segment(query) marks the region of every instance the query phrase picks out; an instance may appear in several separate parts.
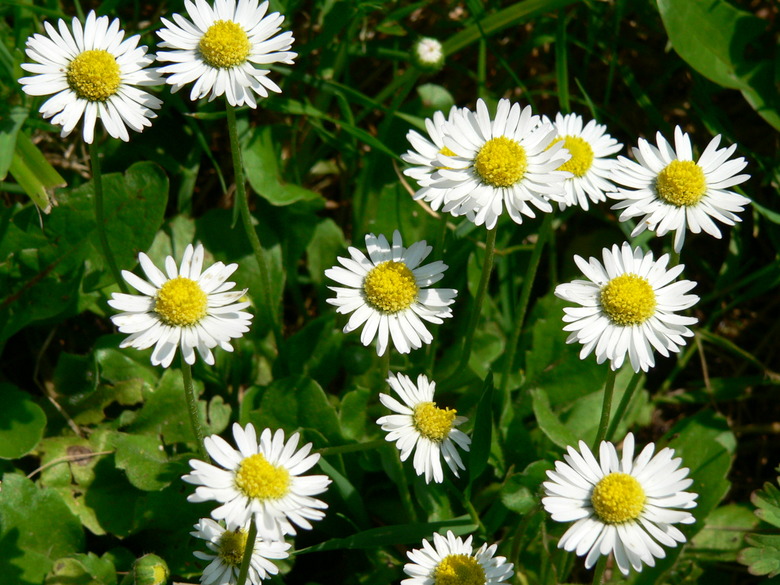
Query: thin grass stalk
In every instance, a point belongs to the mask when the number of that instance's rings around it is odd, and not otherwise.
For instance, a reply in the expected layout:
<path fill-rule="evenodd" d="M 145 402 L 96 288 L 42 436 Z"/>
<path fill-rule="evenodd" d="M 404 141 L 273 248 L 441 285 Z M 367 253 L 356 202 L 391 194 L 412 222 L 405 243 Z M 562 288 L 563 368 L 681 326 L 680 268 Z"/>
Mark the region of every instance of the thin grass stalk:
<path fill-rule="evenodd" d="M 235 112 L 235 108 L 226 101 L 227 124 L 229 133 L 236 188 L 236 201 L 245 231 L 250 243 L 257 261 L 260 273 L 262 286 L 263 303 L 268 314 L 278 348 L 283 340 L 277 307 L 273 304 L 269 262 L 265 252 L 252 222 L 252 217 L 249 208 L 244 176 L 241 147 L 238 136 Z"/>
<path fill-rule="evenodd" d="M 122 277 L 106 235 L 104 207 L 103 186 L 99 154 L 99 149 L 95 140 L 89 146 L 90 159 L 94 192 L 95 217 L 98 236 L 104 257 L 115 281 L 123 293 L 129 293 L 127 286 Z"/>

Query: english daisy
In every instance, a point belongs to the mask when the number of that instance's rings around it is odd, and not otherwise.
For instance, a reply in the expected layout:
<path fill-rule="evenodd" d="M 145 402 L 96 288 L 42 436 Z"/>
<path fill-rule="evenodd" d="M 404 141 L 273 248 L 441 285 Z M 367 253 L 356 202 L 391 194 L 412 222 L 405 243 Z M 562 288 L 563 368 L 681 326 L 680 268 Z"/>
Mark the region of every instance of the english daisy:
<path fill-rule="evenodd" d="M 687 477 L 689 470 L 681 467 L 681 458 L 674 458 L 674 449 L 664 448 L 653 456 L 655 446 L 651 443 L 634 459 L 634 436 L 630 433 L 624 439 L 622 457 L 618 458 L 614 444 L 605 441 L 601 442 L 598 462 L 584 442 L 579 442 L 580 452 L 569 446 L 564 462 L 556 461 L 554 471 L 546 471 L 550 481 L 543 483 L 546 495 L 542 500 L 543 506 L 556 522 L 575 522 L 560 539 L 558 546 L 579 556 L 586 555 L 585 568 L 593 567 L 599 556 L 613 553 L 620 572 L 628 574 L 630 566 L 640 572 L 643 564 L 653 567 L 657 558 L 665 558 L 665 551 L 659 544 L 671 547 L 686 541 L 685 536 L 674 524 L 692 524 L 696 520 L 687 510 L 695 507 L 697 494 L 685 491 L 694 481 Z"/>
<path fill-rule="evenodd" d="M 196 348 L 206 363 L 214 364 L 212 349 L 218 346 L 227 351 L 234 351 L 229 341 L 248 331 L 252 315 L 241 310 L 249 306 L 249 301 L 237 302 L 248 290 L 231 291 L 236 284 L 227 280 L 239 265 L 217 262 L 203 272 L 204 249 L 202 245 L 187 245 L 179 269 L 172 256 L 167 256 L 165 263 L 165 273 L 158 269 L 146 254 L 140 253 L 138 258 L 148 282 L 128 271 L 122 271 L 122 277 L 142 295 L 113 293 L 109 305 L 122 313 L 110 317 L 120 332 L 130 334 L 119 346 L 143 349 L 156 345 L 151 357 L 152 365 L 170 366 L 178 345 L 185 363 L 194 364 Z"/>
<path fill-rule="evenodd" d="M 442 141 L 449 151 L 438 152 L 437 171 L 431 178 L 425 199 L 443 198 L 443 210 L 456 216 L 465 215 L 478 226 L 484 224 L 489 229 L 494 227 L 505 206 L 511 219 L 520 225 L 524 216 L 536 217 L 529 203 L 543 212 L 553 211 L 549 200 L 565 201 L 564 182 L 571 174 L 557 169 L 570 158 L 562 143 L 551 144 L 556 135 L 555 128 L 549 123 L 541 124 L 538 116 L 532 114 L 530 106 L 523 108 L 504 99 L 499 101 L 495 118 L 491 120 L 485 102 L 479 99 L 476 114 L 465 107 L 454 114 Z"/>
<path fill-rule="evenodd" d="M 727 189 L 750 179 L 748 174 L 738 174 L 747 164 L 744 158 L 729 159 L 736 149 L 736 144 L 718 150 L 721 135 L 712 139 L 698 160 L 694 162 L 690 138 L 677 126 L 674 133 L 675 149 L 658 132 L 656 137 L 657 147 L 640 138 L 637 147 L 632 150 L 637 163 L 619 156 L 619 165 L 613 170 L 613 180 L 629 189 L 619 188 L 616 193 L 609 193 L 610 197 L 619 200 L 611 209 L 622 210 L 620 221 L 641 216 L 632 233 L 632 237 L 648 229 L 661 236 L 670 231 L 674 231 L 674 250 L 680 253 L 687 228 L 693 233 L 705 232 L 716 238 L 721 238 L 721 233 L 713 219 L 730 226 L 741 220 L 736 213 L 741 212 L 751 200 Z"/>
<path fill-rule="evenodd" d="M 161 107 L 161 100 L 135 87 L 161 84 L 162 80 L 155 69 L 146 67 L 154 62 L 154 56 L 146 54 L 147 46 L 138 46 L 140 35 L 125 38 L 118 19 L 109 20 L 107 16 L 97 17 L 94 11 L 90 11 L 83 26 L 77 18 L 72 19 L 72 32 L 62 18 L 58 22 L 58 30 L 49 22 L 43 22 L 47 35 L 35 34 L 26 41 L 26 55 L 35 63 L 23 63 L 21 68 L 35 75 L 19 79 L 25 93 L 34 96 L 52 95 L 40 108 L 40 113 L 54 124 L 62 126 L 61 137 L 68 136 L 83 117 L 83 140 L 90 145 L 93 141 L 95 121 L 99 118 L 110 136 L 129 142 L 127 126 L 138 133 L 151 124 L 150 119 L 157 117 L 153 110 Z"/>
<path fill-rule="evenodd" d="M 387 434 L 386 441 L 396 441 L 402 461 L 406 461 L 411 453 L 415 451 L 413 464 L 417 475 L 425 477 L 426 483 L 430 483 L 431 479 L 438 483 L 443 482 L 442 457 L 454 474 L 458 477 L 458 468 L 466 469 L 456 448 L 457 446 L 469 452 L 470 438 L 455 427 L 465 422 L 467 418 L 458 416 L 455 409 L 437 407 L 434 401 L 435 383 L 423 375 L 419 375 L 416 384 L 407 376 L 403 374 L 390 375 L 387 381 L 403 403 L 388 395 L 380 393 L 379 397 L 382 404 L 396 414 L 388 415 L 380 418 L 376 421 Z"/>
<path fill-rule="evenodd" d="M 496 544 L 491 545 L 483 544 L 477 551 L 473 551 L 472 536 L 468 536 L 465 541 L 460 537 L 456 537 L 449 530 L 445 537 L 437 533 L 433 533 L 433 546 L 425 538 L 422 543 L 424 548 L 411 550 L 407 555 L 412 562 L 404 565 L 404 571 L 410 578 L 403 580 L 400 585 L 496 585 L 507 582 L 513 574 L 513 564 L 506 562 L 506 557 L 494 556 L 497 548 Z"/>
<path fill-rule="evenodd" d="M 579 357 L 584 358 L 595 350 L 597 362 L 602 363 L 609 358 L 612 370 L 620 368 L 627 353 L 634 372 L 646 371 L 655 365 L 653 348 L 667 358 L 670 352 L 678 352 L 692 332 L 687 326 L 697 322 L 697 318 L 678 315 L 677 311 L 688 309 L 698 301 L 699 297 L 688 293 L 697 283 L 687 280 L 673 281 L 685 269 L 683 264 L 666 270 L 670 255 L 665 254 L 655 261 L 651 252 L 643 253 L 640 248 L 632 249 L 629 243 L 624 243 L 621 248 L 603 249 L 603 264 L 592 256 L 587 263 L 581 256 L 574 255 L 575 263 L 589 280 L 578 280 L 556 286 L 555 296 L 582 306 L 564 308 L 565 331 L 571 331 L 566 343 L 580 342 L 583 346 Z"/>
<path fill-rule="evenodd" d="M 422 70 L 428 72 L 434 72 L 439 70 L 443 67 L 444 61 L 444 53 L 442 45 L 436 38 L 424 37 L 415 42 L 412 51 L 412 59 L 415 65 Z"/>
<path fill-rule="evenodd" d="M 583 127 L 583 117 L 573 113 L 565 115 L 558 113 L 553 124 L 558 134 L 553 143 L 563 141 L 565 149 L 571 154 L 571 158 L 557 169 L 570 172 L 572 176 L 564 181 L 565 200 L 558 203 L 561 210 L 569 206 L 578 205 L 587 211 L 589 207 L 589 200 L 595 203 L 606 201 L 605 192 L 615 191 L 615 185 L 609 180 L 611 171 L 617 161 L 610 157 L 622 149 L 622 145 L 606 133 L 606 126 L 597 124 L 596 120 L 591 120 Z M 544 123 L 550 121 L 543 116 Z"/>
<path fill-rule="evenodd" d="M 348 333 L 362 326 L 361 341 L 366 347 L 376 338 L 377 355 L 384 355 L 390 339 L 398 352 L 406 353 L 432 341 L 432 336 L 422 321 L 440 324 L 443 318 L 452 316 L 450 307 L 458 291 L 451 289 L 426 288 L 442 279 L 447 266 L 441 261 L 420 265 L 433 249 L 423 241 L 417 242 L 408 248 L 403 247 L 400 232 L 395 230 L 391 246 L 384 235 L 366 234 L 367 257 L 353 246 L 348 249 L 351 258 L 337 258 L 340 264 L 325 271 L 325 275 L 344 287 L 328 287 L 337 294 L 336 298 L 327 299 L 328 303 L 337 306 L 337 313 L 353 313 L 343 331 Z"/>
<path fill-rule="evenodd" d="M 277 12 L 266 15 L 269 4 L 268 0 L 259 4 L 257 0 L 215 0 L 212 7 L 204 0 L 185 0 L 185 7 L 191 21 L 176 13 L 172 16 L 174 23 L 162 17 L 164 27 L 156 33 L 163 39 L 160 47 L 174 50 L 158 52 L 157 60 L 174 63 L 160 68 L 160 72 L 167 75 L 166 80 L 174 93 L 190 82 L 194 82 L 190 95 L 191 101 L 207 96 L 210 101 L 224 94 L 229 104 L 236 106 L 248 105 L 253 108 L 257 106 L 255 94 L 265 98 L 269 90 L 280 94 L 280 87 L 267 77 L 271 71 L 263 66 L 279 62 L 291 65 L 297 54 L 289 50 L 294 40 L 291 32 L 277 34 L 285 17 Z"/>
<path fill-rule="evenodd" d="M 413 166 L 404 170 L 403 174 L 413 178 L 421 187 L 412 198 L 416 200 L 422 199 L 428 202 L 433 210 L 438 210 L 444 201 L 446 190 L 428 187 L 439 176 L 435 174 L 441 167 L 438 158 L 439 154 L 451 155 L 455 154 L 444 145 L 444 137 L 448 132 L 455 114 L 460 110 L 453 105 L 446 120 L 442 111 L 435 112 L 432 119 L 426 118 L 425 123 L 429 139 L 411 129 L 406 135 L 414 150 L 409 150 L 400 158 Z"/>
<path fill-rule="evenodd" d="M 253 519 L 257 526 L 259 536 L 266 540 L 282 540 L 284 536 L 297 534 L 294 525 L 304 529 L 312 529 L 310 520 L 319 520 L 324 517 L 327 504 L 313 497 L 324 492 L 331 480 L 325 475 L 302 475 L 319 461 L 319 454 L 310 455 L 312 444 L 308 443 L 296 451 L 300 437 L 296 432 L 285 442 L 284 432 L 280 429 L 274 433 L 269 429 L 264 429 L 258 442 L 254 426 L 250 423 L 244 429 L 236 423 L 232 427 L 237 450 L 216 434 L 206 438 L 204 442 L 208 454 L 218 466 L 199 460 L 189 460 L 193 472 L 182 477 L 184 481 L 199 486 L 187 500 L 193 502 L 216 501 L 222 504 L 211 513 L 214 519 L 223 520 L 230 526 L 245 526 Z"/>
<path fill-rule="evenodd" d="M 189 534 L 195 537 L 206 541 L 206 546 L 210 552 L 194 551 L 194 556 L 209 563 L 201 575 L 200 582 L 204 585 L 234 585 L 237 581 L 246 546 L 248 534 L 248 527 L 231 527 L 227 529 L 210 518 L 204 518 L 194 525 L 195 531 Z M 257 537 L 253 546 L 247 578 L 247 583 L 257 585 L 260 581 L 278 573 L 278 568 L 273 561 L 288 558 L 291 545 L 282 541 L 267 541 Z"/>

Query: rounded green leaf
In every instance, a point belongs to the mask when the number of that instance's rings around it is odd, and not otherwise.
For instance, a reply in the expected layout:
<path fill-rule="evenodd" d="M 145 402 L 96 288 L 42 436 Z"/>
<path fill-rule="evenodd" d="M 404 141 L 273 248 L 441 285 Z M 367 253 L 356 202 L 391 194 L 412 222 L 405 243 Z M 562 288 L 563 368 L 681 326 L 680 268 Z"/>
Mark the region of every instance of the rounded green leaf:
<path fill-rule="evenodd" d="M 28 453 L 35 447 L 42 437 L 46 422 L 46 417 L 44 412 L 32 399 L 29 394 L 20 390 L 12 384 L 2 383 L 0 387 L 0 402 L 3 406 L 0 410 L 0 458 L 7 459 L 16 459 Z"/>

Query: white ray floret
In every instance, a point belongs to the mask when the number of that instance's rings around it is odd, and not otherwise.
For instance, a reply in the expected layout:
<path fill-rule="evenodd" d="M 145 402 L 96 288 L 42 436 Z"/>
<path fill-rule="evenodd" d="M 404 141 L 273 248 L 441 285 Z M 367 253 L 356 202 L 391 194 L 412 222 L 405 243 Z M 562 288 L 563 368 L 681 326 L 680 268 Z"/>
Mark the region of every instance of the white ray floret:
<path fill-rule="evenodd" d="M 97 17 L 94 11 L 89 11 L 84 24 L 74 17 L 70 29 L 64 20 L 60 19 L 56 28 L 49 22 L 44 23 L 46 35 L 36 33 L 26 41 L 26 54 L 34 63 L 22 63 L 21 68 L 34 75 L 19 80 L 25 93 L 34 96 L 52 96 L 40 107 L 40 113 L 54 124 L 62 126 L 61 136 L 66 138 L 83 119 L 82 137 L 86 143 L 93 143 L 95 123 L 99 119 L 110 136 L 129 142 L 128 127 L 138 133 L 152 124 L 150 120 L 156 117 L 154 110 L 161 108 L 162 100 L 136 87 L 162 84 L 162 80 L 155 68 L 147 68 L 154 62 L 154 55 L 147 55 L 147 46 L 138 46 L 140 35 L 125 38 L 118 19 L 109 20 L 107 16 Z"/>
<path fill-rule="evenodd" d="M 694 524 L 694 516 L 686 511 L 696 506 L 697 493 L 683 491 L 694 483 L 672 449 L 664 448 L 654 455 L 655 445 L 650 443 L 634 458 L 634 437 L 630 432 L 624 440 L 622 456 L 618 457 L 614 444 L 604 441 L 600 444 L 598 461 L 584 442 L 579 441 L 579 451 L 569 445 L 563 461 L 556 461 L 554 471 L 547 471 L 549 480 L 543 483 L 546 495 L 542 500 L 543 506 L 555 522 L 574 522 L 559 541 L 558 547 L 585 557 L 585 568 L 591 568 L 600 556 L 612 554 L 620 571 L 627 575 L 631 568 L 640 572 L 643 565 L 654 566 L 656 558 L 665 558 L 663 546 L 674 547 L 686 541 L 685 536 L 674 524 Z"/>
<path fill-rule="evenodd" d="M 131 334 L 121 342 L 120 347 L 131 347 L 141 350 L 154 346 L 151 359 L 153 365 L 170 366 L 179 346 L 184 360 L 188 364 L 194 363 L 196 349 L 206 363 L 214 365 L 212 349 L 218 346 L 227 351 L 233 351 L 230 340 L 240 337 L 249 330 L 252 315 L 242 310 L 250 305 L 249 301 L 238 302 L 248 290 L 231 290 L 236 284 L 227 280 L 239 266 L 218 262 L 203 271 L 204 249 L 200 244 L 195 247 L 187 245 L 178 269 L 172 255 L 165 259 L 165 272 L 157 268 L 146 254 L 139 253 L 139 262 L 148 280 L 143 279 L 128 271 L 122 271 L 123 278 L 142 295 L 113 293 L 109 305 L 122 313 L 110 317 L 120 332 Z"/>

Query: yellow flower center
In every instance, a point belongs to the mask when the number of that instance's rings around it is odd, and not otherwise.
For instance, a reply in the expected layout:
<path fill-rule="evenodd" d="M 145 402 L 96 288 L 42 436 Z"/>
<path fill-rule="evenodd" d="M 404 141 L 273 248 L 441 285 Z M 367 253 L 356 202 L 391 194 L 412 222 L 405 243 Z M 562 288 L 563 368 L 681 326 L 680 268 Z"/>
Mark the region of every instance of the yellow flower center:
<path fill-rule="evenodd" d="M 216 20 L 208 29 L 201 38 L 198 45 L 199 52 L 206 63 L 215 68 L 228 69 L 244 63 L 251 50 L 251 45 L 244 29 L 238 24 L 232 21 Z"/>
<path fill-rule="evenodd" d="M 624 473 L 617 472 L 611 473 L 600 480 L 593 490 L 591 500 L 595 513 L 602 522 L 609 524 L 616 524 L 634 520 L 639 517 L 643 509 L 646 498 L 645 492 L 639 482 L 632 476 Z"/>
<path fill-rule="evenodd" d="M 704 171 L 694 161 L 686 161 L 674 160 L 659 173 L 656 179 L 656 190 L 660 198 L 669 203 L 678 207 L 696 205 L 706 193 L 707 187 Z"/>
<path fill-rule="evenodd" d="M 235 476 L 235 484 L 240 491 L 250 498 L 264 501 L 280 499 L 289 492 L 290 480 L 289 472 L 283 466 L 275 466 L 267 461 L 263 455 L 259 453 L 243 459 Z"/>
<path fill-rule="evenodd" d="M 487 141 L 478 152 L 474 161 L 474 169 L 484 183 L 494 187 L 509 187 L 521 180 L 527 170 L 527 160 L 525 149 L 517 142 L 504 136 L 500 136 Z"/>
<path fill-rule="evenodd" d="M 116 93 L 121 83 L 120 68 L 114 56 L 102 49 L 83 51 L 69 63 L 66 72 L 66 80 L 69 87 L 78 97 L 92 102 L 105 101 Z"/>
<path fill-rule="evenodd" d="M 653 288 L 645 278 L 628 272 L 610 280 L 600 291 L 600 302 L 603 310 L 613 323 L 622 326 L 638 325 L 643 323 L 655 313 L 656 299 Z"/>
<path fill-rule="evenodd" d="M 443 409 L 437 408 L 434 402 L 423 402 L 416 405 L 413 412 L 413 424 L 417 431 L 424 437 L 434 442 L 441 442 L 445 440 L 452 429 L 453 423 L 457 413 L 456 409 Z"/>
<path fill-rule="evenodd" d="M 194 280 L 180 276 L 166 282 L 157 293 L 154 310 L 165 324 L 181 327 L 193 325 L 201 320 L 207 313 L 207 295 Z"/>
<path fill-rule="evenodd" d="M 476 559 L 468 555 L 462 554 L 450 554 L 439 562 L 434 571 L 434 585 L 484 585 L 486 582 L 486 575 L 484 569 Z"/>
<path fill-rule="evenodd" d="M 591 145 L 586 141 L 580 137 L 576 136 L 566 135 L 567 136 L 557 138 L 549 145 L 551 146 L 562 140 L 564 141 L 564 145 L 571 155 L 569 160 L 558 168 L 558 170 L 570 172 L 577 177 L 583 177 L 591 167 L 594 159 L 594 154 Z"/>
<path fill-rule="evenodd" d="M 407 309 L 416 300 L 419 290 L 413 272 L 402 262 L 386 261 L 373 268 L 364 279 L 363 288 L 367 302 L 376 309 L 385 313 L 395 313 Z"/>
<path fill-rule="evenodd" d="M 233 531 L 226 531 L 220 536 L 218 544 L 218 554 L 221 559 L 226 565 L 234 567 L 239 567 L 242 561 L 247 540 L 247 533 L 240 529 Z"/>

